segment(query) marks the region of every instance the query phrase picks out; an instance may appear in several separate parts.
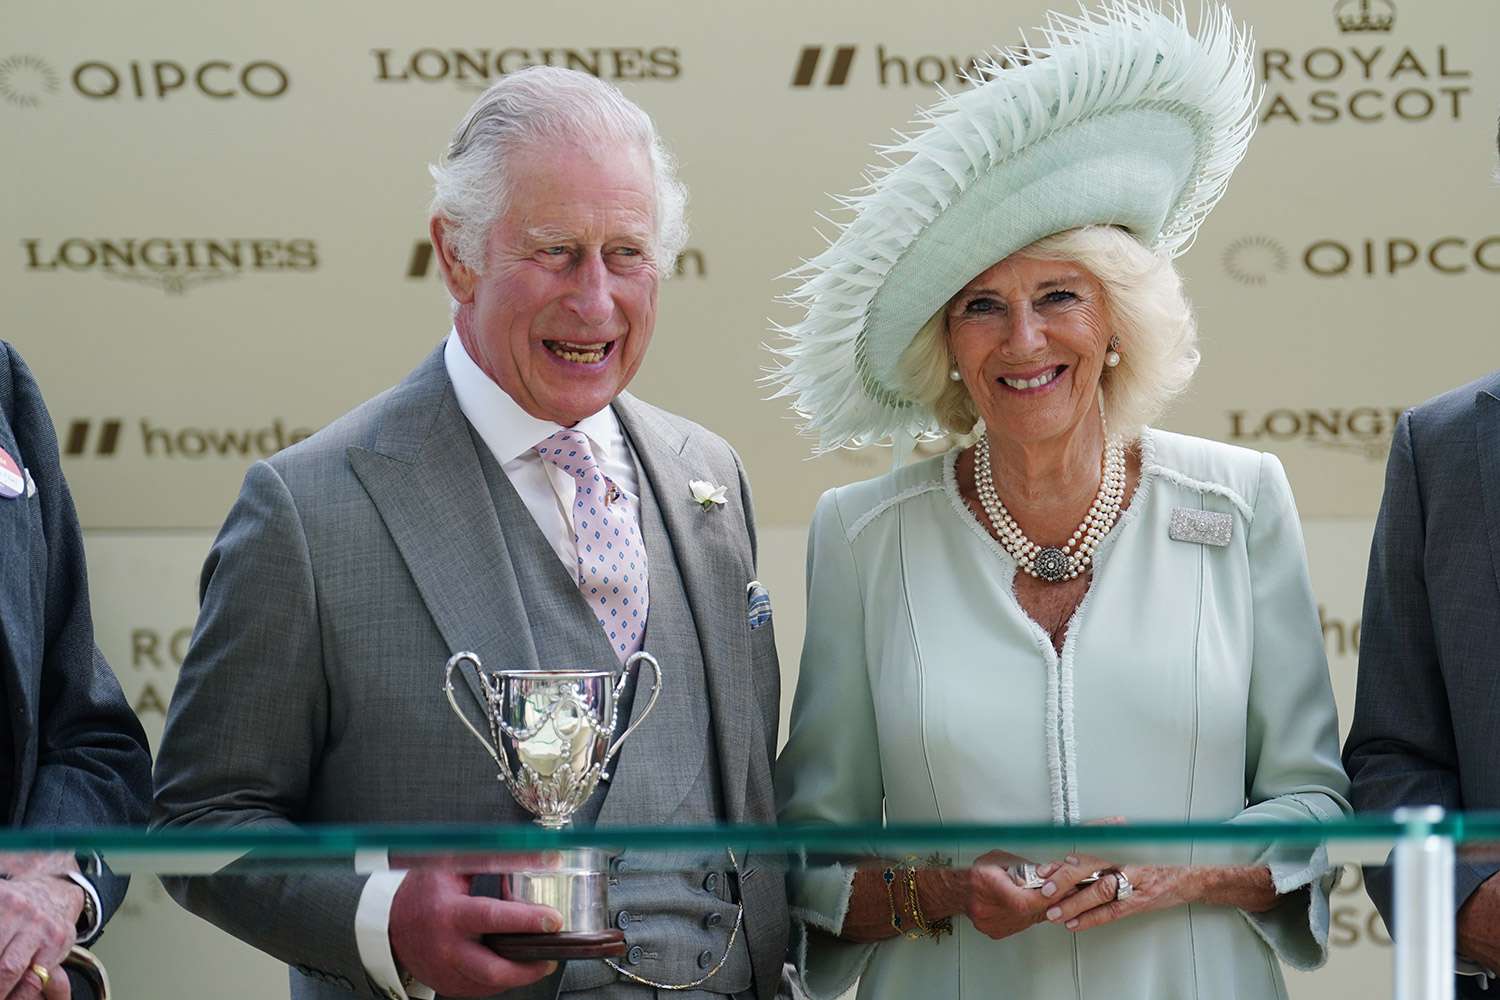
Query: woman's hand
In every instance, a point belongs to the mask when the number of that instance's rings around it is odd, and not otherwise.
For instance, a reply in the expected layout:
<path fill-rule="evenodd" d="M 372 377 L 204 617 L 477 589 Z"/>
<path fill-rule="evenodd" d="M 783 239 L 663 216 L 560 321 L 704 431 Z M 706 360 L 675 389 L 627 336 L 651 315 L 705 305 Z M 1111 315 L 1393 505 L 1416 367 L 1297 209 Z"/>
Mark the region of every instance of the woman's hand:
<path fill-rule="evenodd" d="M 1095 872 L 1102 873 L 1091 889 L 1063 899 L 1047 911 L 1045 919 L 1073 931 L 1082 931 L 1133 915 L 1167 908 L 1196 900 L 1199 887 L 1195 868 L 1146 865 L 1116 866 L 1102 859 L 1085 856 L 1069 856 L 1052 876 L 1054 882 L 1084 877 Z M 1131 888 L 1127 896 L 1119 898 L 1121 871 Z"/>
<path fill-rule="evenodd" d="M 991 938 L 1000 939 L 1018 933 L 1040 922 L 1046 906 L 1037 904 L 1045 902 L 1036 890 L 1022 888 L 1011 873 L 1010 866 L 1020 861 L 1015 856 L 999 851 L 993 851 L 978 858 L 969 870 L 964 911 L 975 928 Z"/>
<path fill-rule="evenodd" d="M 1014 873 L 1025 859 L 1003 851 L 992 851 L 980 857 L 968 869 L 924 868 L 916 873 L 922 909 L 929 923 L 962 914 L 982 933 L 996 940 L 1048 921 L 1079 931 L 1126 915 L 1199 899 L 1255 910 L 1268 908 L 1270 902 L 1257 906 L 1259 888 L 1240 887 L 1239 898 L 1211 899 L 1203 891 L 1209 869 L 1129 867 L 1132 884 L 1140 871 L 1142 881 L 1131 898 L 1117 902 L 1118 881 L 1111 863 L 1096 858 L 1076 857 L 1040 866 L 1036 874 L 1046 880 L 1040 889 L 1025 887 Z M 879 869 L 866 867 L 855 874 L 849 907 L 839 935 L 851 941 L 880 941 L 902 933 L 891 922 L 890 901 L 893 894 L 899 912 L 909 920 L 909 903 L 903 883 L 886 888 Z M 1263 874 L 1268 901 L 1275 901 L 1267 870 L 1255 869 Z M 1106 871 L 1095 881 L 1086 881 L 1099 871 Z M 1124 907 L 1137 895 L 1141 897 L 1129 908 Z"/>
<path fill-rule="evenodd" d="M 1067 897 L 1047 911 L 1046 919 L 1075 932 L 1091 929 L 1126 917 L 1196 902 L 1239 907 L 1250 912 L 1261 912 L 1273 906 L 1277 896 L 1268 868 L 1232 866 L 1212 867 L 1141 865 L 1116 866 L 1102 859 L 1083 856 L 1070 856 L 1050 877 L 1059 887 L 1091 872 L 1102 872 L 1093 892 L 1083 891 Z M 1121 873 L 1131 887 L 1127 896 L 1118 899 Z"/>
<path fill-rule="evenodd" d="M 1083 865 L 1049 864 L 1038 869 L 1038 875 L 1048 880 L 1040 890 L 1023 888 L 1011 872 L 1011 867 L 1021 860 L 1005 852 L 995 851 L 978 858 L 970 870 L 965 912 L 976 928 L 991 938 L 1004 938 L 1047 920 L 1050 914 L 1066 903 L 1072 911 L 1083 912 L 1113 898 L 1113 883 L 1106 889 L 1098 882 L 1081 886 L 1077 884 L 1093 873 L 1094 869 L 1085 869 Z"/>

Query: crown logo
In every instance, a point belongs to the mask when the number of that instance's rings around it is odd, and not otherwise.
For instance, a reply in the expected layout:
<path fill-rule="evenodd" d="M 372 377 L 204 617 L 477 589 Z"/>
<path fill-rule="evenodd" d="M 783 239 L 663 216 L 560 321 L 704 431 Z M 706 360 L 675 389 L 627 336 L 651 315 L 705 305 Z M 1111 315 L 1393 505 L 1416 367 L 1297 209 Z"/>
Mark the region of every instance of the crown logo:
<path fill-rule="evenodd" d="M 1395 4 L 1390 0 L 1340 0 L 1335 4 L 1334 13 L 1341 33 L 1390 32 L 1394 27 L 1396 12 Z"/>

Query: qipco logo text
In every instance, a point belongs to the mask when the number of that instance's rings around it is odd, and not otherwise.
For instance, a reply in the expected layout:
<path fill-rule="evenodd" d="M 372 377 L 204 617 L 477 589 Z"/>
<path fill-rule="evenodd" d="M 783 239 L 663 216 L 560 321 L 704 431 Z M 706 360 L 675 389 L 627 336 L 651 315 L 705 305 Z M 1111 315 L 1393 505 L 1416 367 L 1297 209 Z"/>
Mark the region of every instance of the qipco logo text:
<path fill-rule="evenodd" d="M 1308 272 L 1320 278 L 1371 277 L 1391 277 L 1421 273 L 1451 276 L 1470 275 L 1500 275 L 1500 234 L 1475 239 L 1457 236 L 1447 236 L 1429 240 L 1421 240 L 1398 237 L 1352 241 L 1325 239 L 1310 244 L 1303 253 L 1303 264 Z"/>
<path fill-rule="evenodd" d="M 249 99 L 270 100 L 284 96 L 290 88 L 290 75 L 284 67 L 267 59 L 240 63 L 214 59 L 194 64 L 170 60 L 132 61 L 121 64 L 98 61 L 83 62 L 74 68 L 71 79 L 74 89 L 83 96 L 95 100 L 167 100 L 191 95 L 217 100 Z"/>

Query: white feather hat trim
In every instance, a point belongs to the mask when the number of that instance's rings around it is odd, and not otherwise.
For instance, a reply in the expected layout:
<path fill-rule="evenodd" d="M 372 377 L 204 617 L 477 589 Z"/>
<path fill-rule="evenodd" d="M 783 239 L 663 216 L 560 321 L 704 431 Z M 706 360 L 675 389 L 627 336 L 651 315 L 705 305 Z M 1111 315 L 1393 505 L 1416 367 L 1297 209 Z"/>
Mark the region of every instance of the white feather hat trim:
<path fill-rule="evenodd" d="M 1179 4 L 1164 13 L 1144 0 L 1108 0 L 1075 16 L 1050 13 L 1039 46 L 997 52 L 964 89 L 918 113 L 918 132 L 878 151 L 884 163 L 868 168 L 865 187 L 837 200 L 852 216 L 825 251 L 788 274 L 802 282 L 786 299 L 806 312 L 800 322 L 776 329 L 788 341 L 774 350 L 783 361 L 769 377 L 818 438 L 818 451 L 881 442 L 903 432 L 920 438 L 939 431 L 934 415 L 905 396 L 895 377 L 896 363 L 922 325 L 976 274 L 1042 237 L 1087 224 L 1121 225 L 1148 247 L 1176 256 L 1187 249 L 1245 153 L 1255 126 L 1256 91 L 1252 40 L 1220 3 L 1205 4 L 1194 36 Z"/>

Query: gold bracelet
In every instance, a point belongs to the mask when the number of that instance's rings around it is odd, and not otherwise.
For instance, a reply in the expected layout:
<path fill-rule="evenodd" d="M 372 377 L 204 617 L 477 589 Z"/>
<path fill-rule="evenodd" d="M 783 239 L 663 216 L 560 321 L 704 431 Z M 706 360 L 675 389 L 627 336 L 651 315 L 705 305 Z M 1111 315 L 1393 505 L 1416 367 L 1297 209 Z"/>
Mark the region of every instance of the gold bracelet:
<path fill-rule="evenodd" d="M 909 857 L 904 867 L 906 888 L 909 912 L 916 927 L 922 934 L 930 934 L 930 928 L 921 910 L 917 879 L 917 870 L 912 863 L 917 859 Z"/>
<path fill-rule="evenodd" d="M 905 866 L 905 882 L 910 913 L 918 931 L 911 932 L 908 936 L 913 939 L 924 935 L 938 941 L 944 934 L 951 934 L 953 929 L 951 918 L 944 918 L 930 924 L 922 911 L 918 889 L 917 873 L 918 869 L 913 864 L 917 859 L 912 855 Z"/>

